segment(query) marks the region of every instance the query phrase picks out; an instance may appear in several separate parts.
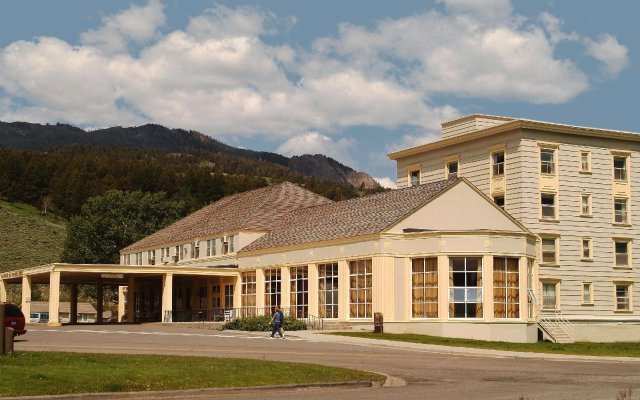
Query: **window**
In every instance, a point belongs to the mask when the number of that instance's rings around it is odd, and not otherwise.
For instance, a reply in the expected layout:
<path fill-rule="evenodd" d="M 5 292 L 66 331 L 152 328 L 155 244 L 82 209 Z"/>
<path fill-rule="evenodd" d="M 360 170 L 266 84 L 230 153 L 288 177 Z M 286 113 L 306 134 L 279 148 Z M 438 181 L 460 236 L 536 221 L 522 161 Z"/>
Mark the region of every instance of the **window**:
<path fill-rule="evenodd" d="M 629 241 L 614 241 L 615 253 L 615 266 L 620 267 L 628 267 L 630 258 L 629 255 Z"/>
<path fill-rule="evenodd" d="M 255 314 L 256 298 L 256 272 L 254 271 L 252 272 L 245 272 L 241 274 L 242 279 L 241 288 L 241 305 L 243 308 L 243 314 Z"/>
<path fill-rule="evenodd" d="M 541 214 L 543 219 L 556 219 L 556 194 L 542 193 L 541 196 Z"/>
<path fill-rule="evenodd" d="M 235 235 L 232 235 L 228 237 L 228 242 L 229 244 L 228 249 L 229 253 L 231 253 L 235 252 Z"/>
<path fill-rule="evenodd" d="M 592 259 L 592 240 L 589 238 L 583 238 L 582 241 L 582 259 Z"/>
<path fill-rule="evenodd" d="M 504 209 L 505 203 L 505 199 L 503 195 L 499 195 L 501 196 L 494 196 L 494 203 L 499 206 L 499 207 Z"/>
<path fill-rule="evenodd" d="M 225 309 L 232 309 L 234 306 L 234 285 L 232 284 L 227 284 L 223 287 L 225 287 Z"/>
<path fill-rule="evenodd" d="M 627 203 L 627 199 L 621 198 L 615 198 L 614 201 L 614 219 L 615 223 L 627 224 L 628 222 Z"/>
<path fill-rule="evenodd" d="M 318 294 L 319 298 L 319 313 L 320 318 L 338 318 L 338 263 L 331 263 L 327 264 L 318 264 L 319 284 L 319 290 Z"/>
<path fill-rule="evenodd" d="M 557 283 L 543 283 L 542 287 L 543 291 L 543 309 L 548 309 L 555 310 L 557 307 Z"/>
<path fill-rule="evenodd" d="M 212 307 L 215 308 L 220 308 L 221 306 L 221 290 L 220 285 L 212 285 Z"/>
<path fill-rule="evenodd" d="M 492 176 L 503 176 L 504 174 L 504 170 L 505 152 L 501 151 L 499 152 L 492 153 Z"/>
<path fill-rule="evenodd" d="M 349 261 L 349 290 L 350 318 L 372 318 L 372 262 L 370 258 L 363 260 Z"/>
<path fill-rule="evenodd" d="M 581 215 L 584 216 L 591 216 L 591 195 L 589 194 L 582 194 L 581 197 Z"/>
<path fill-rule="evenodd" d="M 580 172 L 584 173 L 585 172 L 591 172 L 591 153 L 587 151 L 581 151 L 580 154 Z"/>
<path fill-rule="evenodd" d="M 582 303 L 585 304 L 593 304 L 593 286 L 591 282 L 586 282 L 582 284 Z"/>
<path fill-rule="evenodd" d="M 410 185 L 412 186 L 416 186 L 420 185 L 420 171 L 418 170 L 414 170 L 409 172 L 410 181 Z"/>
<path fill-rule="evenodd" d="M 229 252 L 229 245 L 228 238 L 226 237 L 224 237 L 220 240 L 222 240 L 221 245 L 221 254 L 224 255 L 228 254 Z"/>
<path fill-rule="evenodd" d="M 156 261 L 155 263 L 155 253 L 153 250 L 149 250 L 147 253 L 148 263 L 151 265 L 155 265 Z"/>
<path fill-rule="evenodd" d="M 175 246 L 175 253 L 173 259 L 174 262 L 176 262 L 179 260 L 182 253 L 181 248 L 181 246 Z"/>
<path fill-rule="evenodd" d="M 542 262 L 550 264 L 557 264 L 558 260 L 557 255 L 557 238 L 542 238 L 542 244 L 541 242 L 542 252 Z"/>
<path fill-rule="evenodd" d="M 458 173 L 458 162 L 457 160 L 455 161 L 451 161 L 447 163 L 446 168 L 447 174 L 447 178 L 456 178 Z"/>
<path fill-rule="evenodd" d="M 193 258 L 199 258 L 200 256 L 200 246 L 198 246 L 198 242 L 193 242 L 193 244 L 191 244 L 191 253 L 193 256 Z"/>
<path fill-rule="evenodd" d="M 137 265 L 143 265 L 143 256 L 142 258 L 143 253 L 141 252 L 140 252 L 136 254 L 136 257 Z"/>
<path fill-rule="evenodd" d="M 614 179 L 621 181 L 627 181 L 627 156 L 613 156 L 614 175 Z"/>
<path fill-rule="evenodd" d="M 299 267 L 290 267 L 290 304 L 292 313 L 298 318 L 308 318 L 308 266 L 301 266 Z"/>
<path fill-rule="evenodd" d="M 630 291 L 631 284 L 627 283 L 622 283 L 620 284 L 615 284 L 616 306 L 616 311 L 631 311 L 631 289 Z"/>
<path fill-rule="evenodd" d="M 541 148 L 540 152 L 541 174 L 555 175 L 555 150 L 551 149 Z"/>
<path fill-rule="evenodd" d="M 449 317 L 454 318 L 483 318 L 483 311 L 482 266 L 482 259 L 477 257 L 450 257 L 449 282 Z"/>
<path fill-rule="evenodd" d="M 493 263 L 494 313 L 494 318 L 519 318 L 520 315 L 519 310 L 520 305 L 519 276 L 519 259 L 512 257 L 494 257 Z"/>
<path fill-rule="evenodd" d="M 265 287 L 264 291 L 265 295 L 265 299 L 264 303 L 267 316 L 273 307 L 280 306 L 281 300 L 281 270 L 278 268 L 274 269 L 269 269 L 264 271 L 265 279 Z"/>
<path fill-rule="evenodd" d="M 431 258 L 417 258 L 412 260 L 412 318 L 438 318 L 438 270 L 437 257 Z"/>
<path fill-rule="evenodd" d="M 215 256 L 216 254 L 217 239 L 210 239 L 208 240 L 207 241 L 207 253 L 206 253 L 208 257 L 211 256 Z"/>

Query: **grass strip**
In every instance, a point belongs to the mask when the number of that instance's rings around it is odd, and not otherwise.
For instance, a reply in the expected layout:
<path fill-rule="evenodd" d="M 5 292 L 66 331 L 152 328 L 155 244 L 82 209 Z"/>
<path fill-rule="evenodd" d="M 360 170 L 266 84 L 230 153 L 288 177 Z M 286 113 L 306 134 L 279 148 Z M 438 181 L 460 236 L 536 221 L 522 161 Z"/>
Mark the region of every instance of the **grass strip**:
<path fill-rule="evenodd" d="M 548 353 L 574 355 L 601 356 L 630 357 L 640 357 L 640 342 L 614 342 L 610 343 L 580 342 L 565 344 L 547 342 L 527 343 L 515 343 L 451 338 L 412 334 L 394 334 L 388 333 L 380 334 L 369 332 L 336 332 L 327 334 L 363 338 L 389 340 L 403 342 L 459 347 L 524 352 Z"/>
<path fill-rule="evenodd" d="M 0 396 L 23 396 L 110 392 L 148 391 L 259 386 L 358 381 L 381 381 L 385 378 L 378 374 L 342 368 L 287 362 L 222 358 L 153 355 L 130 355 L 42 352 L 19 352 L 11 356 L 0 358 Z"/>

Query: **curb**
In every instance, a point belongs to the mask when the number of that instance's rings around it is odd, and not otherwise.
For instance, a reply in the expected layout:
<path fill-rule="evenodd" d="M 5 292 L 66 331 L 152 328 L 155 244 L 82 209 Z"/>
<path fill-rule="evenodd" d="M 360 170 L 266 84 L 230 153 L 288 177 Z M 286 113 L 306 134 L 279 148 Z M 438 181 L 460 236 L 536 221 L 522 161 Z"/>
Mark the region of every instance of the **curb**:
<path fill-rule="evenodd" d="M 173 398 L 180 399 L 188 395 L 203 395 L 218 394 L 227 392 L 250 391 L 290 390 L 314 388 L 331 388 L 335 387 L 358 388 L 381 386 L 385 387 L 390 380 L 397 379 L 385 374 L 387 380 L 381 385 L 376 382 L 368 381 L 358 381 L 336 382 L 309 384 L 294 384 L 288 385 L 266 386 L 235 387 L 227 388 L 206 388 L 179 390 L 157 391 L 119 392 L 86 393 L 74 394 L 50 395 L 33 396 L 3 397 L 3 400 L 32 399 L 48 399 L 52 400 L 57 399 L 90 399 L 94 400 L 107 399 L 159 399 L 157 398 L 169 399 Z"/>

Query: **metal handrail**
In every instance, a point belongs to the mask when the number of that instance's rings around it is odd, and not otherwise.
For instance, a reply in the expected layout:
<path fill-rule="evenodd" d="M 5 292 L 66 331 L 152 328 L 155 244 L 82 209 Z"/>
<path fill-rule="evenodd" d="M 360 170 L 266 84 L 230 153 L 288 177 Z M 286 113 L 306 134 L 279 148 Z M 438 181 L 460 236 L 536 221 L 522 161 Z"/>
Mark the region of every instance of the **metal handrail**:
<path fill-rule="evenodd" d="M 575 334 L 573 326 L 570 321 L 566 318 L 560 310 L 556 308 L 557 309 L 542 309 L 540 313 L 540 322 L 554 324 L 559 326 L 571 339 L 575 339 Z"/>

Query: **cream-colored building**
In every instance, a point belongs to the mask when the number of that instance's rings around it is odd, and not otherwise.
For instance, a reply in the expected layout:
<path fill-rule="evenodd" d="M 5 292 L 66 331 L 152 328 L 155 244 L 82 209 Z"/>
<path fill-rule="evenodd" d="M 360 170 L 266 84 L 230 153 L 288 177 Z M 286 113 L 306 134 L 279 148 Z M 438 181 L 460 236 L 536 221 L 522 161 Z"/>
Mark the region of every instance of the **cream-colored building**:
<path fill-rule="evenodd" d="M 235 195 L 212 204 L 122 250 L 121 265 L 85 265 L 55 264 L 0 274 L 0 296 L 6 296 L 5 284 L 23 283 L 23 309 L 29 309 L 31 284 L 50 283 L 50 315 L 58 315 L 60 284 L 71 284 L 73 308 L 79 283 L 96 282 L 100 298 L 103 285 L 127 285 L 126 291 L 121 288 L 121 314 L 127 314 L 127 321 L 165 321 L 224 320 L 241 315 L 269 313 L 273 306 L 280 305 L 292 315 L 315 322 L 322 319 L 326 327 L 338 324 L 372 328 L 374 313 L 383 313 L 386 332 L 410 332 L 449 336 L 524 342 L 537 341 L 537 320 L 527 296 L 531 282 L 537 279 L 534 263 L 537 238 L 523 226 L 463 178 L 445 180 L 335 203 L 290 183 L 286 183 Z"/>
<path fill-rule="evenodd" d="M 400 188 L 444 179 L 453 175 L 466 178 L 540 238 L 534 269 L 538 271 L 538 278 L 530 297 L 539 311 L 543 324 L 545 319 L 556 321 L 578 340 L 640 340 L 640 314 L 634 305 L 640 295 L 640 211 L 638 207 L 640 196 L 640 134 L 483 115 L 471 115 L 442 124 L 442 139 L 390 154 L 390 159 L 397 161 L 397 183 Z M 556 327 L 557 334 L 563 335 L 562 329 Z"/>

